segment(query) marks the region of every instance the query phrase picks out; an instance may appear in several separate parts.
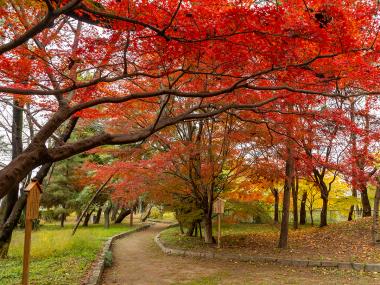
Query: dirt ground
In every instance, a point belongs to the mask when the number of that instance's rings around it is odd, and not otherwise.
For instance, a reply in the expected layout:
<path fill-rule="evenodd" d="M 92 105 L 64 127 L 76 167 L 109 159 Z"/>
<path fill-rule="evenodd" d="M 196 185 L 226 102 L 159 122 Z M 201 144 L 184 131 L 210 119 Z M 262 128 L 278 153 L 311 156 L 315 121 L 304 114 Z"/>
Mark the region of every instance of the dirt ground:
<path fill-rule="evenodd" d="M 133 234 L 115 242 L 113 246 L 113 266 L 106 269 L 103 275 L 103 285 L 134 285 L 187 284 L 191 285 L 204 284 L 237 284 L 241 285 L 250 284 L 357 284 L 380 284 L 380 274 L 336 270 L 290 267 L 268 264 L 236 262 L 229 262 L 186 257 L 170 256 L 163 254 L 153 241 L 154 236 L 168 225 L 156 224 L 146 230 Z"/>

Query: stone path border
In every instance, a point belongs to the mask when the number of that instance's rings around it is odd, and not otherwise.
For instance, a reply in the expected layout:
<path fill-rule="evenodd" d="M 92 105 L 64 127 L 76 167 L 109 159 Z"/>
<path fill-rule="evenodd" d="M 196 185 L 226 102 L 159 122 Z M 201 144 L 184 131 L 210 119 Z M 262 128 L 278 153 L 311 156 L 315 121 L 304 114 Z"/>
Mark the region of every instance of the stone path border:
<path fill-rule="evenodd" d="M 165 254 L 184 256 L 207 258 L 213 259 L 213 258 L 217 259 L 233 261 L 253 262 L 257 262 L 276 263 L 282 265 L 289 266 L 312 267 L 336 268 L 343 270 L 351 270 L 373 272 L 380 272 L 380 263 L 374 264 L 359 263 L 349 262 L 331 261 L 323 260 L 312 260 L 290 259 L 285 259 L 273 257 L 259 256 L 253 256 L 241 254 L 223 253 L 201 252 L 196 252 L 188 250 L 174 249 L 168 247 L 164 245 L 160 238 L 160 232 L 154 239 L 156 243 Z"/>
<path fill-rule="evenodd" d="M 101 277 L 104 270 L 105 258 L 106 253 L 110 250 L 114 241 L 118 239 L 123 238 L 129 235 L 146 229 L 152 225 L 150 224 L 145 224 L 133 230 L 116 235 L 111 237 L 105 242 L 102 250 L 95 264 L 92 268 L 92 271 L 86 283 L 86 285 L 97 285 L 101 284 Z"/>

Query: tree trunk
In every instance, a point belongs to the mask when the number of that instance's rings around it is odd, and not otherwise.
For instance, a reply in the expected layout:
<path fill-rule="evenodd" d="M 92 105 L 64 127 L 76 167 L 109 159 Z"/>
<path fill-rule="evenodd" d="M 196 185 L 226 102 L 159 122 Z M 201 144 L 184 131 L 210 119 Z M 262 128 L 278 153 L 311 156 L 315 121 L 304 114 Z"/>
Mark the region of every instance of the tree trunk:
<path fill-rule="evenodd" d="M 377 184 L 378 184 L 376 188 L 374 203 L 374 212 L 373 216 L 372 233 L 372 239 L 374 244 L 376 244 L 380 243 L 379 221 L 379 214 L 380 194 L 380 187 L 379 183 L 380 183 L 379 178 L 377 178 Z"/>
<path fill-rule="evenodd" d="M 207 215 L 206 215 L 203 220 L 204 224 L 204 239 L 205 243 L 210 244 L 214 243 L 214 240 L 212 234 L 212 218 Z"/>
<path fill-rule="evenodd" d="M 26 204 L 26 196 L 22 191 L 21 195 L 14 206 L 11 213 L 5 223 L 0 224 L 0 259 L 2 254 L 6 256 L 8 252 L 9 244 L 13 231 L 16 227 L 21 216 L 23 210 Z M 52 164 L 52 161 L 43 165 L 39 170 L 34 178 L 36 180 L 42 185 L 44 179 L 48 174 Z M 75 117 L 70 120 L 65 129 L 61 137 L 62 141 L 66 142 L 69 138 L 78 120 L 78 117 Z"/>
<path fill-rule="evenodd" d="M 195 226 L 195 222 L 192 222 L 188 228 L 186 234 L 187 236 L 192 237 L 194 234 Z"/>
<path fill-rule="evenodd" d="M 312 208 L 311 210 L 309 210 L 311 222 L 311 225 L 314 226 L 313 212 Z"/>
<path fill-rule="evenodd" d="M 90 219 L 93 212 L 93 210 L 91 211 L 90 212 L 86 214 L 83 224 L 84 227 L 87 227 Z"/>
<path fill-rule="evenodd" d="M 105 208 L 104 213 L 104 228 L 109 228 L 110 226 L 110 213 L 112 206 L 112 205 L 110 202 L 109 205 Z"/>
<path fill-rule="evenodd" d="M 290 192 L 292 187 L 292 183 L 294 183 L 294 175 L 295 165 L 292 147 L 289 142 L 287 149 L 287 154 L 288 156 L 286 160 L 285 173 L 285 180 L 283 200 L 283 204 L 282 217 L 280 235 L 278 247 L 281 248 L 286 248 L 288 243 L 289 218 L 290 196 Z"/>
<path fill-rule="evenodd" d="M 206 207 L 205 212 L 204 219 L 203 217 L 204 223 L 204 240 L 206 244 L 211 244 L 216 242 L 213 238 L 212 233 L 212 214 L 214 197 L 213 196 L 213 190 L 210 186 L 207 190 L 207 200 L 205 204 Z"/>
<path fill-rule="evenodd" d="M 117 204 L 112 208 L 111 221 L 115 221 L 117 217 L 119 210 L 119 205 Z"/>
<path fill-rule="evenodd" d="M 371 209 L 370 200 L 369 202 L 367 187 L 365 186 L 362 187 L 361 196 L 361 201 L 363 210 L 362 215 L 363 217 L 367 217 L 371 216 Z"/>
<path fill-rule="evenodd" d="M 102 208 L 100 206 L 99 208 L 96 215 L 93 223 L 95 224 L 99 224 L 100 222 L 100 220 L 102 212 Z"/>
<path fill-rule="evenodd" d="M 293 229 L 298 229 L 298 189 L 299 187 L 298 182 L 298 178 L 296 175 L 295 180 L 295 184 L 293 181 L 292 186 L 292 192 L 293 210 Z"/>
<path fill-rule="evenodd" d="M 12 149 L 12 160 L 16 158 L 22 151 L 22 140 L 23 118 L 23 110 L 17 107 L 21 107 L 20 106 L 17 100 L 13 101 L 14 106 L 12 110 L 13 114 L 12 119 L 12 143 L 11 141 Z M 19 189 L 19 184 L 17 183 L 10 188 L 6 196 L 3 198 L 0 209 L 0 225 L 4 224 L 7 220 L 12 211 L 12 210 L 18 199 Z"/>
<path fill-rule="evenodd" d="M 353 215 L 355 206 L 353 205 L 351 205 L 350 208 L 348 216 L 348 221 L 352 221 L 353 219 Z"/>
<path fill-rule="evenodd" d="M 148 209 L 145 215 L 143 217 L 142 215 L 141 221 L 144 222 L 149 218 L 151 211 L 151 210 L 153 206 L 151 204 L 148 208 Z"/>
<path fill-rule="evenodd" d="M 127 208 L 123 208 L 118 216 L 115 221 L 115 224 L 121 224 L 125 217 L 126 217 L 131 213 L 131 209 Z"/>
<path fill-rule="evenodd" d="M 272 189 L 271 188 L 272 192 L 273 196 L 274 194 L 274 222 L 276 225 L 279 221 L 279 193 L 278 189 L 274 189 L 276 188 Z"/>
<path fill-rule="evenodd" d="M 328 202 L 328 198 L 326 196 L 322 196 L 322 207 L 320 217 L 320 225 L 318 226 L 322 227 L 327 226 L 327 216 Z"/>
<path fill-rule="evenodd" d="M 134 217 L 133 213 L 134 215 L 133 209 L 130 213 L 130 219 L 129 226 L 132 227 L 133 227 L 133 215 Z"/>
<path fill-rule="evenodd" d="M 16 226 L 20 216 L 13 217 L 18 219 L 14 223 L 12 222 L 7 225 L 8 229 L 6 232 L 2 226 L 5 226 L 13 211 L 18 200 L 19 192 L 19 183 L 14 183 L 9 189 L 7 195 L 3 198 L 0 209 L 0 228 L 1 232 L 0 243 L 0 258 L 5 258 L 8 254 L 9 246 L 11 241 L 12 235 L 13 230 Z M 18 101 L 15 98 L 13 102 L 14 105 L 12 109 L 13 114 L 12 115 L 12 160 L 19 156 L 22 151 L 22 140 L 23 118 L 23 113 L 22 109 L 18 108 L 20 105 Z"/>
<path fill-rule="evenodd" d="M 184 234 L 183 226 L 182 222 L 179 222 L 179 227 L 181 235 L 182 234 Z"/>
<path fill-rule="evenodd" d="M 300 225 L 305 225 L 306 223 L 306 205 L 307 197 L 307 193 L 305 190 L 302 195 L 301 203 L 300 208 Z"/>
<path fill-rule="evenodd" d="M 62 213 L 60 217 L 60 226 L 63 227 L 64 227 L 64 223 L 66 218 L 66 214 L 64 213 Z"/>

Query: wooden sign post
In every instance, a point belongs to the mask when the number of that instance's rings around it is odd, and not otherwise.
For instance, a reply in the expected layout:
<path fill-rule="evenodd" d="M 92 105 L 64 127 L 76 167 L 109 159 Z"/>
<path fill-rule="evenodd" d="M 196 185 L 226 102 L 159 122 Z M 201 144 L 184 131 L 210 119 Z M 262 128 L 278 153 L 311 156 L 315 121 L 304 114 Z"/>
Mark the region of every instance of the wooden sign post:
<path fill-rule="evenodd" d="M 222 199 L 218 197 L 214 202 L 213 207 L 214 205 L 214 211 L 217 215 L 218 213 L 218 229 L 217 244 L 217 248 L 220 248 L 221 241 L 220 243 L 221 236 L 221 217 L 224 212 L 224 210 L 225 200 Z"/>
<path fill-rule="evenodd" d="M 38 218 L 39 214 L 40 195 L 42 191 L 41 187 L 38 181 L 32 181 L 25 190 L 27 197 L 26 211 L 25 220 L 25 228 L 24 249 L 23 266 L 22 285 L 28 285 L 29 272 L 30 254 L 31 243 L 32 221 Z"/>

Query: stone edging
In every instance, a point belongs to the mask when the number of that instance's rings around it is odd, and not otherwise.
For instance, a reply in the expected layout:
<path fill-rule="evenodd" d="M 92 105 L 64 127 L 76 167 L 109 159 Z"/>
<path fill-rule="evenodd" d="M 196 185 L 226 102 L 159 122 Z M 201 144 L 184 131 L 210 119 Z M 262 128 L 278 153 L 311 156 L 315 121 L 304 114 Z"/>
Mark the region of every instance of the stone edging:
<path fill-rule="evenodd" d="M 258 256 L 253 256 L 240 254 L 226 253 L 200 252 L 196 252 L 188 250 L 177 249 L 173 249 L 168 247 L 164 245 L 160 238 L 161 232 L 154 239 L 156 243 L 165 254 L 174 255 L 196 257 L 215 259 L 234 261 L 253 262 L 263 262 L 276 263 L 280 265 L 290 266 L 311 267 L 338 268 L 336 269 L 349 270 L 363 271 L 372 272 L 380 272 L 380 263 L 374 264 L 359 263 L 349 262 L 331 261 L 323 260 L 311 260 L 289 259 L 283 259 L 274 257 Z"/>
<path fill-rule="evenodd" d="M 144 225 L 139 227 L 133 230 L 116 235 L 111 237 L 105 242 L 102 250 L 93 268 L 89 278 L 87 280 L 86 285 L 99 285 L 101 282 L 101 277 L 104 270 L 105 256 L 106 253 L 110 250 L 112 245 L 114 241 L 118 239 L 123 238 L 129 235 L 146 229 L 152 225 L 150 224 L 146 224 Z"/>

